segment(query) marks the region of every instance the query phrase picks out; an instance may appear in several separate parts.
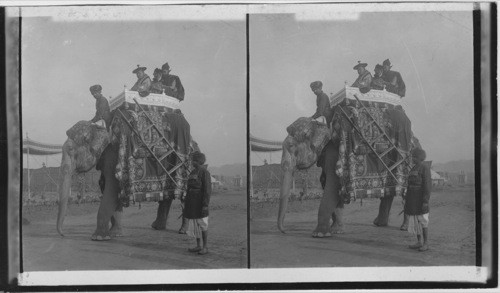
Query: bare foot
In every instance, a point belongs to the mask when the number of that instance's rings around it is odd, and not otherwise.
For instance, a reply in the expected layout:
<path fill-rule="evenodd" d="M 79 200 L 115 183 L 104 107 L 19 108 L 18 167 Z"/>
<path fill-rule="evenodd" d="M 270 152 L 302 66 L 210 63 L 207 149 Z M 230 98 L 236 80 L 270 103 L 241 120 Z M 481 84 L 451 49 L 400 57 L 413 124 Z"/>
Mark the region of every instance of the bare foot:
<path fill-rule="evenodd" d="M 200 255 L 204 255 L 208 253 L 208 249 L 205 247 L 199 251 L 198 254 Z"/>

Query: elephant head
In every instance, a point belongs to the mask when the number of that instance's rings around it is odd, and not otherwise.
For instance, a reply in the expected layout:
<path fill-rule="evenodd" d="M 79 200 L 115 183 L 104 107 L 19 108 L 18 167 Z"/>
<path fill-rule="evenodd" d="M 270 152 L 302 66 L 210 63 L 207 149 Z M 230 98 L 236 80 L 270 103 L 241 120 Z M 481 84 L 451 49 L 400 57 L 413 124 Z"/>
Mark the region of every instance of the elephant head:
<path fill-rule="evenodd" d="M 284 233 L 283 223 L 287 207 L 293 175 L 295 170 L 307 169 L 317 162 L 321 154 L 323 149 L 332 137 L 331 133 L 327 126 L 316 121 L 310 118 L 302 117 L 293 122 L 287 129 L 288 135 L 282 145 L 282 156 L 281 165 L 283 172 L 283 177 L 280 192 L 280 200 L 278 220 L 278 229 Z"/>
<path fill-rule="evenodd" d="M 60 235 L 63 235 L 62 228 L 63 222 L 66 214 L 68 198 L 71 192 L 72 176 L 78 173 L 86 172 L 92 169 L 97 163 L 101 155 L 110 142 L 108 133 L 104 127 L 101 127 L 88 121 L 79 121 L 66 132 L 68 138 L 63 145 L 62 152 L 62 160 L 60 169 L 61 177 L 59 187 L 59 205 L 57 221 L 57 230 Z"/>

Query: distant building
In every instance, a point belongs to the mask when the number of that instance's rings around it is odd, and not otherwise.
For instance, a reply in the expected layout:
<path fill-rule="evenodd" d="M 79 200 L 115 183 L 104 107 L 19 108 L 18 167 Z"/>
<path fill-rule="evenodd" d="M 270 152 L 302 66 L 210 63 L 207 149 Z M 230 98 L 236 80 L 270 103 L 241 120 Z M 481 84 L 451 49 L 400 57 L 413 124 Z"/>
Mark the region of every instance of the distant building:
<path fill-rule="evenodd" d="M 461 184 L 465 184 L 467 181 L 467 176 L 465 172 L 464 171 L 460 171 L 459 175 L 458 176 L 458 183 Z"/>
<path fill-rule="evenodd" d="M 237 176 L 233 177 L 233 185 L 236 187 L 241 187 L 245 186 L 243 184 L 243 178 L 239 175 L 235 175 Z"/>

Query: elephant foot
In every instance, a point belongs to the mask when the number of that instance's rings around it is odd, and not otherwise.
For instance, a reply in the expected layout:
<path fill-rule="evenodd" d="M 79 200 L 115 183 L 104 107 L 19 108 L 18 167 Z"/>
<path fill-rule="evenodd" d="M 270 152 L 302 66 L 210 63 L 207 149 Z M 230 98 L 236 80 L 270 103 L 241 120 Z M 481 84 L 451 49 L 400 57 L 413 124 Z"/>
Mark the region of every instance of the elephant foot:
<path fill-rule="evenodd" d="M 120 228 L 114 227 L 113 226 L 110 230 L 110 236 L 113 237 L 122 237 L 123 235 L 123 233 L 121 227 Z"/>
<path fill-rule="evenodd" d="M 107 235 L 105 236 L 93 234 L 91 238 L 92 241 L 106 241 L 111 240 L 111 236 Z"/>
<path fill-rule="evenodd" d="M 402 231 L 408 231 L 408 225 L 404 224 L 400 227 L 401 232 Z"/>
<path fill-rule="evenodd" d="M 106 229 L 103 228 L 99 229 L 100 228 L 96 229 L 91 238 L 91 240 L 96 241 L 106 241 L 111 240 L 110 230 Z"/>
<path fill-rule="evenodd" d="M 319 226 L 313 231 L 312 236 L 314 238 L 321 238 L 330 237 L 332 236 L 332 232 L 330 228 L 331 227 L 323 227 Z"/>
<path fill-rule="evenodd" d="M 332 225 L 332 233 L 335 234 L 343 234 L 345 233 L 344 226 L 343 224 L 339 224 L 335 223 L 336 224 Z"/>
<path fill-rule="evenodd" d="M 381 223 L 378 218 L 378 217 L 373 221 L 373 225 L 377 227 L 384 227 L 388 225 L 387 221 L 386 223 Z"/>
<path fill-rule="evenodd" d="M 163 225 L 158 223 L 157 221 L 154 221 L 151 225 L 152 228 L 156 230 L 166 230 L 166 224 Z"/>
<path fill-rule="evenodd" d="M 323 238 L 332 237 L 332 233 L 330 232 L 323 233 L 321 232 L 316 232 L 316 231 L 312 233 L 312 237 L 315 238 Z"/>

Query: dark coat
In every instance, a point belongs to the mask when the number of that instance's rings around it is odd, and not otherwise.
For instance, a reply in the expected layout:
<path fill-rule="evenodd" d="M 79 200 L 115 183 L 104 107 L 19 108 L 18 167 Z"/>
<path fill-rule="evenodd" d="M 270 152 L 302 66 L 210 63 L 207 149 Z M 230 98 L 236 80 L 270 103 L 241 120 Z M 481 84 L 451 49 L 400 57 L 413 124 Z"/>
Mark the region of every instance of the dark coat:
<path fill-rule="evenodd" d="M 328 126 L 331 122 L 334 114 L 332 108 L 331 110 L 329 98 L 324 92 L 320 92 L 317 96 L 316 102 L 317 106 L 317 109 L 315 113 L 311 118 L 314 119 L 319 118 L 317 117 L 323 116 L 326 118 L 327 124 Z"/>
<path fill-rule="evenodd" d="M 401 75 L 399 72 L 389 70 L 382 75 L 382 78 L 387 82 L 391 83 L 392 84 L 386 86 L 386 90 L 392 93 L 398 94 L 400 97 L 404 97 L 406 92 L 406 87 Z"/>
<path fill-rule="evenodd" d="M 109 127 L 111 122 L 111 116 L 109 104 L 108 100 L 103 96 L 100 93 L 96 98 L 96 112 L 95 116 L 91 120 L 91 122 L 96 122 L 102 119 L 105 121 L 106 126 L 109 131 Z"/>
<path fill-rule="evenodd" d="M 197 219 L 202 218 L 202 207 L 208 207 L 210 201 L 211 191 L 211 177 L 209 172 L 206 168 L 206 166 L 201 166 L 191 172 L 188 179 L 187 188 L 187 192 L 185 200 L 184 213 L 184 217 L 188 219 Z"/>
<path fill-rule="evenodd" d="M 372 74 L 371 76 L 371 74 L 367 69 L 363 74 L 359 75 L 355 82 L 350 86 L 359 88 L 359 89 L 361 93 L 366 93 L 370 91 L 371 87 Z"/>
<path fill-rule="evenodd" d="M 426 203 L 428 208 L 432 184 L 430 168 L 422 163 L 418 163 L 420 164 L 415 165 L 410 172 L 408 179 L 408 188 L 405 200 L 405 213 L 409 215 L 420 215 L 428 213 L 430 209 L 423 209 L 423 204 Z"/>
<path fill-rule="evenodd" d="M 181 101 L 185 99 L 184 98 L 185 93 L 184 88 L 179 77 L 175 75 L 169 75 L 167 76 L 163 75 L 161 81 L 165 86 L 171 86 L 175 81 L 175 86 L 176 90 L 171 92 L 166 92 L 167 94 L 172 96 L 176 98 Z"/>

